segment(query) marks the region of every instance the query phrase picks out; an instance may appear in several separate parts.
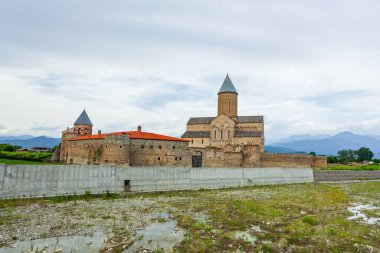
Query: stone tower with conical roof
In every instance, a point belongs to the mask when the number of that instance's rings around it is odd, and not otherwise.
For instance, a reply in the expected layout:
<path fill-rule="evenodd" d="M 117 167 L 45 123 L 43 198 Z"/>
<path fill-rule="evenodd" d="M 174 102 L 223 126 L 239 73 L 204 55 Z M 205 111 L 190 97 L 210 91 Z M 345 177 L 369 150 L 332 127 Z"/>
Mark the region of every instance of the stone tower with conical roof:
<path fill-rule="evenodd" d="M 89 117 L 84 109 L 83 111 L 74 123 L 74 132 L 78 135 L 82 135 L 80 136 L 87 135 L 92 135 L 92 129 L 93 125 Z"/>
<path fill-rule="evenodd" d="M 238 114 L 238 100 L 237 98 L 238 94 L 228 74 L 227 75 L 218 93 L 218 116 L 223 114 L 231 118 L 236 118 Z"/>

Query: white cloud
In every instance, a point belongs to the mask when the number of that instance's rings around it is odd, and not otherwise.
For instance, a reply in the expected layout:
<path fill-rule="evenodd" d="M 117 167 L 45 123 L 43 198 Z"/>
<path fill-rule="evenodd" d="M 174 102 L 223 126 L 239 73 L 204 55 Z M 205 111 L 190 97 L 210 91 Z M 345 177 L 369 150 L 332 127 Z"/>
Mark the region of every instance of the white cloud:
<path fill-rule="evenodd" d="M 376 31 L 380 22 L 378 11 L 380 3 L 371 1 L 319 2 L 239 1 L 193 1 L 189 2 L 167 1 L 114 1 L 110 3 L 102 1 L 71 1 L 59 2 L 43 0 L 28 2 L 15 0 L 0 2 L 0 28 L 2 35 L 0 42 L 0 99 L 3 108 L 0 112 L 0 124 L 8 126 L 0 129 L 0 134 L 27 134 L 59 136 L 60 131 L 71 125 L 85 106 L 96 128 L 105 131 L 113 131 L 135 128 L 138 123 L 146 130 L 179 136 L 184 131 L 187 119 L 191 116 L 212 116 L 216 114 L 217 92 L 227 71 L 239 92 L 239 111 L 241 115 L 263 114 L 266 122 L 266 138 L 272 140 L 295 134 L 335 133 L 346 129 L 365 134 L 376 134 L 379 130 L 380 113 L 377 108 L 379 99 L 379 48 L 380 36 Z"/>

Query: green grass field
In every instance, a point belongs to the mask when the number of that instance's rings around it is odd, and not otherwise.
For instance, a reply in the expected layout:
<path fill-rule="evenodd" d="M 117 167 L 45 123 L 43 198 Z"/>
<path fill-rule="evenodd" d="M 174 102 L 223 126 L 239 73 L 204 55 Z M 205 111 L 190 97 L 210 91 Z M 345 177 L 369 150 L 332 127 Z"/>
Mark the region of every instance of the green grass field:
<path fill-rule="evenodd" d="M 366 165 L 361 165 L 353 166 L 341 164 L 328 164 L 327 170 L 380 170 L 380 164 Z"/>
<path fill-rule="evenodd" d="M 5 159 L 0 158 L 0 164 L 11 164 L 28 165 L 51 165 L 55 163 L 45 162 L 28 161 L 23 160 L 19 160 Z"/>

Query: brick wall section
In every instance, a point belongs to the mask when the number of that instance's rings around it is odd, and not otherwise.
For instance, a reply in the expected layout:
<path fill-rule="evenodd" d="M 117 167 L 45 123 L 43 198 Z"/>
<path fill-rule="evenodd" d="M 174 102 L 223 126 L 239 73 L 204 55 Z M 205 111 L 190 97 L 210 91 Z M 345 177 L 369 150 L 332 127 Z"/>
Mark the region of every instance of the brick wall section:
<path fill-rule="evenodd" d="M 328 181 L 343 181 L 362 180 L 369 180 L 380 179 L 380 170 L 374 171 L 363 171 L 341 170 L 314 170 L 313 175 L 314 173 L 314 178 L 315 182 Z"/>
<path fill-rule="evenodd" d="M 326 157 L 298 154 L 278 154 L 264 153 L 260 153 L 260 167 L 285 167 L 283 168 L 291 167 L 295 168 L 308 167 L 321 167 L 323 168 L 327 166 L 327 161 Z"/>

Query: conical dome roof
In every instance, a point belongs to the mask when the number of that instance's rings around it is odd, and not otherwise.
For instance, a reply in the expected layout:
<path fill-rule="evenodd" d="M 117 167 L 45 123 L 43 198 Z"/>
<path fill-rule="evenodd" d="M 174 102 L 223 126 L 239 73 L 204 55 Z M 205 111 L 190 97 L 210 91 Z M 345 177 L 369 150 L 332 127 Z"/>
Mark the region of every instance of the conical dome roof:
<path fill-rule="evenodd" d="M 90 119 L 85 110 L 83 110 L 83 111 L 75 122 L 74 125 L 88 125 L 92 126 L 93 125 Z"/>
<path fill-rule="evenodd" d="M 225 92 L 234 93 L 238 94 L 238 93 L 231 80 L 228 74 L 227 75 L 218 93 L 218 95 L 221 93 L 227 93 Z"/>

